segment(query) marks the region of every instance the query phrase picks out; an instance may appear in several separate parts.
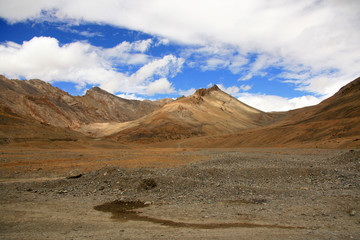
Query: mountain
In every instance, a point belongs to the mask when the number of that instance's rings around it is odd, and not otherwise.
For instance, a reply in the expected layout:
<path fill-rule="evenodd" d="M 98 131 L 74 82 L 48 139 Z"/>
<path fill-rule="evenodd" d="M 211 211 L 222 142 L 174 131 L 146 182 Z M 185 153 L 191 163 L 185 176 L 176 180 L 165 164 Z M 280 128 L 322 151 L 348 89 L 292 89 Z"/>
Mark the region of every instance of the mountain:
<path fill-rule="evenodd" d="M 186 147 L 278 147 L 320 147 L 331 148 L 360 147 L 360 78 L 358 78 L 340 89 L 335 95 L 314 106 L 289 111 L 284 117 L 269 125 L 253 129 L 246 129 L 233 134 L 224 135 L 210 138 L 206 137 L 182 141 L 181 146 Z M 180 143 L 174 143 L 177 147 Z"/>
<path fill-rule="evenodd" d="M 120 98 L 96 87 L 88 90 L 84 96 L 73 96 L 40 80 L 10 80 L 0 75 L 0 142 L 5 143 L 11 141 L 25 141 L 29 139 L 42 139 L 46 141 L 67 141 L 71 142 L 86 138 L 83 134 L 95 137 L 102 137 L 122 143 L 150 143 L 154 146 L 179 147 L 199 147 L 203 148 L 220 147 L 311 147 L 339 148 L 360 147 L 360 78 L 356 79 L 339 90 L 336 94 L 317 105 L 280 113 L 265 113 L 249 106 L 222 91 L 215 85 L 210 88 L 197 90 L 192 96 L 178 98 L 177 100 L 165 99 L 157 101 L 146 101 L 128 100 Z"/>
<path fill-rule="evenodd" d="M 243 103 L 219 89 L 215 84 L 213 87 L 206 89 L 198 89 L 192 96 L 180 98 L 173 102 L 165 105 L 160 109 L 142 118 L 132 122 L 117 125 L 112 128 L 119 131 L 112 134 L 109 138 L 124 142 L 141 142 L 145 143 L 188 138 L 196 136 L 215 135 L 220 135 L 238 132 L 243 129 L 249 129 L 264 126 L 279 116 L 262 112 Z"/>
<path fill-rule="evenodd" d="M 103 90 L 97 87 L 88 90 L 84 96 L 73 96 L 64 91 L 38 79 L 28 80 L 10 80 L 0 75 L 0 102 L 1 106 L 6 107 L 12 111 L 23 116 L 28 116 L 44 123 L 59 127 L 69 127 L 72 129 L 77 129 L 84 124 L 110 122 L 122 122 L 134 120 L 146 115 L 160 108 L 166 101 L 161 102 L 143 101 L 122 99 Z"/>
<path fill-rule="evenodd" d="M 43 122 L 38 121 L 30 117 L 14 113 L 9 108 L 5 107 L 0 107 L 0 145 L 4 144 L 13 143 L 18 143 L 27 144 L 30 142 L 39 142 L 43 143 L 43 148 L 52 144 L 48 143 L 63 142 L 70 142 L 72 143 L 80 141 L 87 141 L 86 137 L 80 133 L 71 130 L 66 128 L 61 128 L 52 126 Z"/>

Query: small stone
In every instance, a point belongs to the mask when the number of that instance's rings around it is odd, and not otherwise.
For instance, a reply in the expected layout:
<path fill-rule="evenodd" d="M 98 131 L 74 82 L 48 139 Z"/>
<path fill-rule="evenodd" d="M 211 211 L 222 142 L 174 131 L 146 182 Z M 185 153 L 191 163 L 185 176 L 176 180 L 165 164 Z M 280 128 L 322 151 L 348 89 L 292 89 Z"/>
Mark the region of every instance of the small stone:
<path fill-rule="evenodd" d="M 349 214 L 351 216 L 355 216 L 356 215 L 356 211 L 353 209 L 352 209 Z"/>
<path fill-rule="evenodd" d="M 70 179 L 80 178 L 82 175 L 79 170 L 75 169 L 75 170 L 70 171 L 68 176 L 65 178 Z"/>
<path fill-rule="evenodd" d="M 101 191 L 104 190 L 105 187 L 103 186 L 101 186 L 97 189 Z"/>
<path fill-rule="evenodd" d="M 144 205 L 151 205 L 153 203 L 149 201 L 146 201 L 145 203 L 144 201 Z"/>

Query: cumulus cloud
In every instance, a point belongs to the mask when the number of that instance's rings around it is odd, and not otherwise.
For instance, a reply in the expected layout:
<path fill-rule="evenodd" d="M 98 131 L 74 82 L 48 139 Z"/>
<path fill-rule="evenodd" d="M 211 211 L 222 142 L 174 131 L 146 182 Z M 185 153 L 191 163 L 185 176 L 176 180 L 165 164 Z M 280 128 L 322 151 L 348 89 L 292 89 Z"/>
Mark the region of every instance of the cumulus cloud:
<path fill-rule="evenodd" d="M 246 104 L 266 112 L 273 111 L 287 111 L 289 110 L 317 104 L 326 98 L 325 96 L 320 97 L 316 97 L 309 95 L 299 96 L 301 97 L 288 98 L 274 95 L 270 95 L 257 93 L 252 93 L 246 92 L 251 89 L 251 86 L 247 85 L 225 87 L 225 86 L 221 84 L 217 84 L 220 89 L 229 94 L 233 96 L 238 98 L 238 100 Z"/>
<path fill-rule="evenodd" d="M 180 70 L 185 60 L 171 55 L 167 55 L 162 58 L 152 58 L 144 53 L 149 47 L 152 42 L 151 40 L 144 40 L 131 43 L 127 42 L 123 42 L 112 48 L 105 49 L 100 47 L 96 47 L 84 42 L 75 42 L 60 46 L 57 39 L 48 37 L 35 37 L 29 41 L 25 41 L 22 45 L 10 41 L 0 45 L 0 73 L 12 78 L 17 78 L 24 77 L 28 79 L 33 78 L 39 78 L 48 82 L 59 81 L 75 82 L 79 88 L 84 88 L 87 84 L 98 85 L 104 89 L 112 93 L 121 92 L 153 95 L 157 93 L 165 93 L 174 92 L 173 88 L 165 77 L 174 77 Z M 134 65 L 139 66 L 139 69 L 133 73 L 125 73 L 119 72 L 116 68 L 122 65 Z"/>
<path fill-rule="evenodd" d="M 246 104 L 266 112 L 273 111 L 286 111 L 312 105 L 316 105 L 324 99 L 324 97 L 316 97 L 309 95 L 302 96 L 293 98 L 287 98 L 279 96 L 262 94 L 242 93 L 238 93 L 238 100 Z"/>
<path fill-rule="evenodd" d="M 147 87 L 146 93 L 149 95 L 154 95 L 155 93 L 159 93 L 163 94 L 167 93 L 171 93 L 175 92 L 175 90 L 171 83 L 165 78 L 161 78 L 157 80 L 150 83 Z"/>
<path fill-rule="evenodd" d="M 148 50 L 152 43 L 152 39 L 147 39 L 149 40 L 144 40 L 136 41 L 132 43 L 125 41 L 112 48 L 104 49 L 102 53 L 106 59 L 110 59 L 113 64 L 130 64 L 128 65 L 137 64 L 143 64 L 149 61 L 149 56 L 143 53 Z"/>
<path fill-rule="evenodd" d="M 154 75 L 163 78 L 166 76 L 174 77 L 177 73 L 181 71 L 181 68 L 185 60 L 183 58 L 179 58 L 172 55 L 167 55 L 163 57 L 163 58 L 155 60 L 145 65 L 141 68 L 135 73 L 131 76 L 134 82 L 141 82 L 145 80 L 151 79 Z"/>

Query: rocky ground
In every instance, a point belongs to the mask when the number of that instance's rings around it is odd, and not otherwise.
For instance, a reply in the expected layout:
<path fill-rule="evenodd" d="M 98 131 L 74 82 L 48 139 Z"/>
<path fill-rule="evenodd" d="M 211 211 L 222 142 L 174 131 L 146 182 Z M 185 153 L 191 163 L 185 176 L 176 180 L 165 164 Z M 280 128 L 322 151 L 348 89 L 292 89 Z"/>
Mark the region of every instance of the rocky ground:
<path fill-rule="evenodd" d="M 81 164 L 70 171 L 63 171 L 58 161 L 54 161 L 52 171 L 48 171 L 45 167 L 37 171 L 28 171 L 26 164 L 15 168 L 11 165 L 12 159 L 17 162 L 14 152 L 3 148 L 1 154 L 0 205 L 0 239 L 220 239 L 360 239 L 360 150 L 280 149 L 230 149 L 155 151 L 131 150 L 118 150 L 112 157 L 113 162 L 107 159 L 105 167 L 98 164 L 88 169 Z M 136 153 L 144 160 L 147 153 L 151 158 L 186 159 L 186 162 L 177 161 L 162 168 L 154 162 L 143 167 L 129 166 L 113 159 L 117 158 L 126 159 L 126 153 L 136 159 Z M 85 156 L 92 154 L 85 149 L 71 152 Z M 47 156 L 46 150 L 36 150 L 30 156 L 38 156 L 40 152 Z M 28 160 L 30 165 L 34 165 L 34 161 Z M 67 161 L 63 155 L 62 163 Z M 86 165 L 95 164 L 93 160 Z M 72 156 L 68 151 L 68 159 Z"/>

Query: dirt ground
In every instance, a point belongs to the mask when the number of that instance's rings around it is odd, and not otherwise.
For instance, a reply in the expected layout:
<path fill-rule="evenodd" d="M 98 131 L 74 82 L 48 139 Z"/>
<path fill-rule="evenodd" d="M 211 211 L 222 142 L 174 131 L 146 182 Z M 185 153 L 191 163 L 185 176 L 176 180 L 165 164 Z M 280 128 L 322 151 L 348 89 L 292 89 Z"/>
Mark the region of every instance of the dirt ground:
<path fill-rule="evenodd" d="M 298 149 L 186 149 L 147 148 L 143 146 L 121 147 L 103 147 L 99 144 L 96 148 L 35 148 L 12 146 L 0 146 L 0 239 L 7 239 L 360 239 L 360 150 Z"/>

